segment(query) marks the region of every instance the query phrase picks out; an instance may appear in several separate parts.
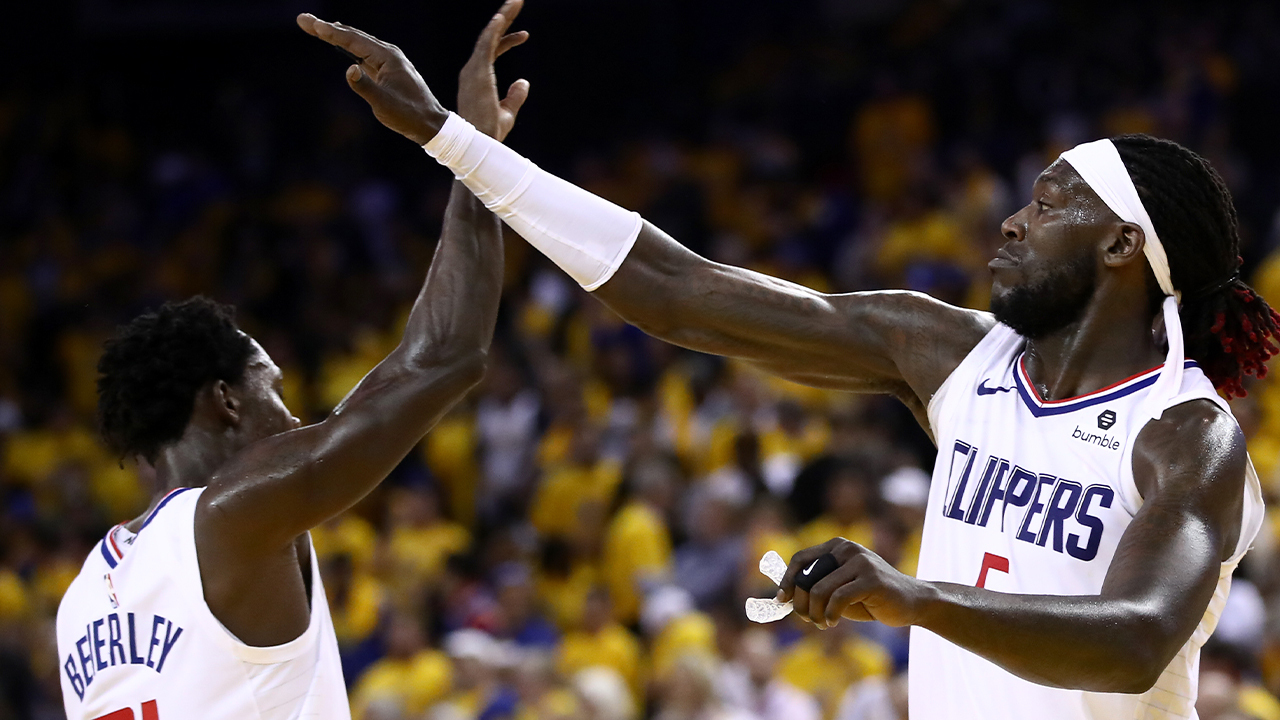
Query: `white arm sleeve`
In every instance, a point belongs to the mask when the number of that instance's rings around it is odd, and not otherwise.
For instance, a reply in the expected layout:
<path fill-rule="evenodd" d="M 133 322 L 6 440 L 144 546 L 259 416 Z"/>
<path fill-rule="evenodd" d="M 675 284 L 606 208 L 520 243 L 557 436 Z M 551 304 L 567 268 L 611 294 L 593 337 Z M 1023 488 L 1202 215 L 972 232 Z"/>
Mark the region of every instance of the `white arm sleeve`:
<path fill-rule="evenodd" d="M 643 224 L 641 217 L 550 174 L 499 142 L 480 132 L 458 115 L 451 113 L 435 137 L 424 146 L 426 152 L 450 169 L 491 211 L 572 277 L 586 290 L 593 291 L 608 281 L 625 259 L 635 242 Z"/>

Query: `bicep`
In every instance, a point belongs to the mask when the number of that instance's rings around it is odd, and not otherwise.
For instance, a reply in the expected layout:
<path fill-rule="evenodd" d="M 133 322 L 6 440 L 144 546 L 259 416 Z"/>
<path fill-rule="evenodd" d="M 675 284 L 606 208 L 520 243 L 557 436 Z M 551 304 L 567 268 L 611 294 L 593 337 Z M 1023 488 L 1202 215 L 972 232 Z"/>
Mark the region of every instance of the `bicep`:
<path fill-rule="evenodd" d="M 1240 531 L 1246 457 L 1243 438 L 1233 418 L 1207 403 L 1191 403 L 1168 410 L 1162 419 L 1147 424 L 1134 446 L 1134 474 L 1145 500 L 1121 539 L 1101 590 L 1104 596 L 1132 601 L 1153 614 L 1168 659 L 1172 657 L 1196 628 L 1216 588 L 1222 562 L 1231 555 Z"/>
<path fill-rule="evenodd" d="M 245 447 L 214 475 L 202 497 L 196 520 L 197 540 L 203 550 L 234 555 L 276 552 L 302 533 L 351 506 L 381 481 L 404 457 L 448 408 L 479 378 L 474 364 L 465 358 L 429 367 L 406 367 L 394 353 L 359 383 L 345 401 L 322 422 L 269 437 Z"/>
<path fill-rule="evenodd" d="M 652 335 L 687 348 L 746 360 L 773 374 L 810 385 L 850 391 L 900 394 L 904 385 L 925 401 L 995 322 L 990 315 L 949 305 L 923 294 L 904 291 L 881 291 L 831 295 L 751 270 L 712 262 L 687 250 L 659 230 L 647 224 L 631 253 L 612 279 L 594 293 L 624 318 Z"/>

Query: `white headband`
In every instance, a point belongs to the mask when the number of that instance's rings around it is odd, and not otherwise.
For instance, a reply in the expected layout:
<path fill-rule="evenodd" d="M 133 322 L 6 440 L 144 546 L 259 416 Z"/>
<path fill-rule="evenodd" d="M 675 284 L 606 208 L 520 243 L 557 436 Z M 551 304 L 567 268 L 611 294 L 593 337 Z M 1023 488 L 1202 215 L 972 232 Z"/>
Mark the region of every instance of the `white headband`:
<path fill-rule="evenodd" d="M 1163 307 L 1168 345 L 1168 352 L 1165 364 L 1151 394 L 1152 418 L 1159 419 L 1168 402 L 1180 392 L 1185 358 L 1183 335 L 1178 310 L 1181 295 L 1173 286 L 1167 255 L 1118 151 L 1108 138 L 1079 145 L 1061 154 L 1060 158 L 1068 162 L 1082 178 L 1121 220 L 1135 224 L 1143 229 L 1145 237 L 1144 252 L 1159 286 L 1166 296 Z"/>
<path fill-rule="evenodd" d="M 1123 221 L 1135 224 L 1142 228 L 1145 236 L 1144 253 L 1150 264 L 1159 286 L 1165 295 L 1170 295 L 1180 298 L 1180 294 L 1173 285 L 1166 253 L 1146 210 L 1114 144 L 1107 138 L 1079 145 L 1061 154 L 1061 159 L 1067 161 L 1114 213 Z"/>

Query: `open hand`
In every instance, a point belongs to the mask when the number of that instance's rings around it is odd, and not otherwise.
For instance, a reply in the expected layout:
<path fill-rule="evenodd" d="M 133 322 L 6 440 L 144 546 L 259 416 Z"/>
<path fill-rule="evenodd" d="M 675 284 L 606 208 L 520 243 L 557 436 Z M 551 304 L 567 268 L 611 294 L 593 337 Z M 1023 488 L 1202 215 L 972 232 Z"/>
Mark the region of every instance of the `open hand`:
<path fill-rule="evenodd" d="M 387 127 L 422 145 L 432 139 L 449 115 L 431 92 L 419 74 L 399 48 L 349 26 L 324 21 L 305 13 L 297 17 L 298 24 L 306 32 L 355 56 L 360 61 L 347 69 L 346 78 L 351 88 L 368 102 L 378 120 Z"/>
<path fill-rule="evenodd" d="M 932 596 L 932 585 L 901 573 L 873 552 L 858 544 L 842 538 L 836 538 L 822 544 L 802 550 L 793 556 L 781 583 L 778 597 L 780 601 L 792 601 L 795 614 L 821 627 L 833 627 L 842 618 L 858 621 L 876 620 L 893 627 L 914 624 L 925 604 Z M 795 578 L 828 551 L 837 559 L 838 566 L 806 591 L 796 586 Z"/>
<path fill-rule="evenodd" d="M 523 31 L 504 35 L 522 8 L 524 0 L 507 0 L 482 32 L 469 59 L 459 75 L 458 113 L 481 131 L 502 142 L 513 126 L 518 111 L 528 97 L 529 85 L 528 80 L 520 79 L 510 86 L 506 98 L 499 100 L 494 65 L 496 58 L 527 40 L 530 35 Z"/>

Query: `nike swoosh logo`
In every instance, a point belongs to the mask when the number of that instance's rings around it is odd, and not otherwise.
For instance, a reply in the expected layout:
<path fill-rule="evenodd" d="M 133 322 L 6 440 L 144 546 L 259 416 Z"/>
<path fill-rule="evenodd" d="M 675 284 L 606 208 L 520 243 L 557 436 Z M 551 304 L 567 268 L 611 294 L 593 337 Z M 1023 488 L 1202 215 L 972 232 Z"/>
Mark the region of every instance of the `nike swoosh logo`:
<path fill-rule="evenodd" d="M 1001 392 L 1007 392 L 1013 389 L 1009 387 L 987 387 L 985 378 L 978 387 L 977 390 L 977 395 L 980 396 L 992 395 Z"/>
<path fill-rule="evenodd" d="M 804 576 L 808 576 L 813 569 L 818 563 L 818 561 L 816 558 L 801 574 Z"/>

